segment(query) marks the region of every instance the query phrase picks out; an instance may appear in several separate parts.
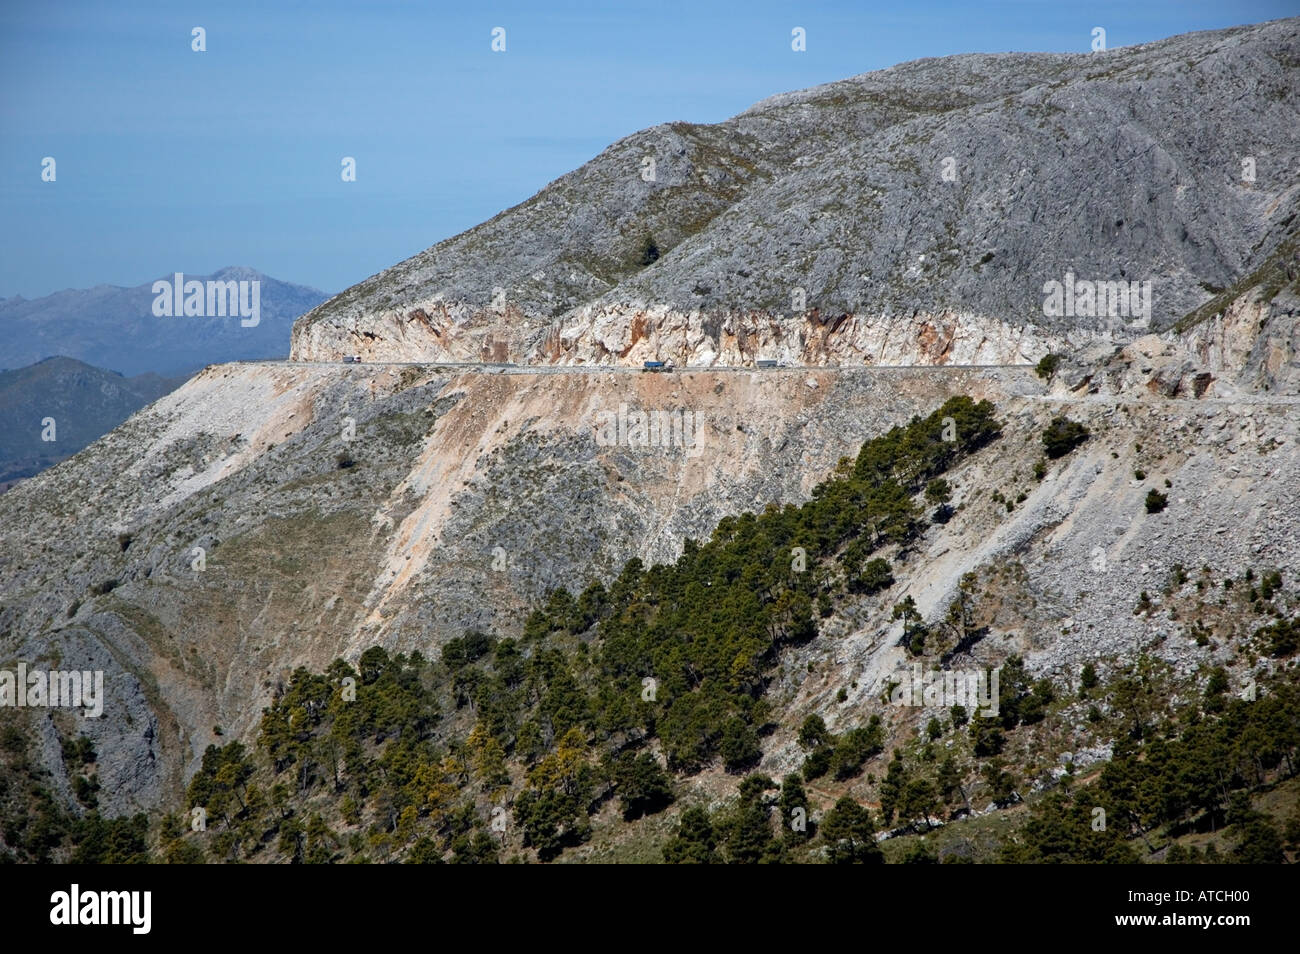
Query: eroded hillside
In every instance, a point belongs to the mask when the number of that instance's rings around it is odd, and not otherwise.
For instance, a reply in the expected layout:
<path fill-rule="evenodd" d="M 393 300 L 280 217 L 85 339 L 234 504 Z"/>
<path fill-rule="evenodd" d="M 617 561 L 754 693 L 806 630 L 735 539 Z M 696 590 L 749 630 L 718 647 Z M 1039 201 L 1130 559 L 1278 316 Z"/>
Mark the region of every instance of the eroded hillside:
<path fill-rule="evenodd" d="M 0 499 L 3 540 L 3 621 L 7 659 L 60 660 L 107 670 L 109 718 L 74 726 L 38 719 L 48 760 L 59 776 L 58 731 L 85 731 L 101 753 L 102 805 L 111 811 L 161 807 L 174 799 L 208 743 L 252 736 L 264 707 L 298 665 L 321 668 L 338 655 L 354 660 L 370 645 L 429 654 L 470 629 L 517 635 L 532 607 L 557 585 L 577 592 L 593 579 L 610 580 L 631 556 L 650 564 L 675 559 L 686 538 L 704 539 L 723 516 L 801 499 L 863 441 L 959 392 L 995 401 L 1005 426 L 1002 440 L 953 476 L 955 518 L 929 530 L 886 593 L 835 613 L 812 644 L 785 656 L 774 696 L 789 716 L 765 749 L 772 766 L 788 767 L 795 714 L 822 710 L 830 724 L 872 708 L 872 693 L 905 658 L 888 607 L 910 594 L 927 617 L 942 616 L 963 574 L 1018 573 L 1017 589 L 1005 594 L 1003 630 L 983 644 L 995 656 L 1021 650 L 1035 672 L 1067 674 L 1085 659 L 1119 659 L 1181 629 L 1131 614 L 1141 591 L 1158 589 L 1174 564 L 1223 570 L 1263 564 L 1300 579 L 1294 535 L 1300 520 L 1296 399 L 1262 396 L 1167 399 L 1135 395 L 1057 395 L 1029 371 L 894 370 L 643 373 L 450 373 L 434 369 L 229 366 L 209 369 L 78 456 Z M 600 426 L 622 409 L 694 414 L 693 445 L 639 446 L 634 431 L 603 447 Z M 1033 475 L 1042 427 L 1062 410 L 1090 426 L 1095 436 L 1039 481 Z M 1167 512 L 1146 516 L 1141 495 L 1171 482 Z M 1095 571 L 1099 548 L 1109 570 Z M 831 701 L 851 684 L 846 704 Z"/>
<path fill-rule="evenodd" d="M 110 696 L 133 709 L 131 718 L 86 725 L 107 759 L 106 801 L 115 808 L 152 807 L 179 783 L 220 727 L 232 738 L 251 731 L 276 686 L 298 665 L 320 665 L 371 645 L 428 652 L 472 627 L 518 628 L 522 612 L 555 586 L 579 588 L 593 576 L 610 576 L 631 556 L 655 563 L 676 557 L 686 537 L 705 537 L 725 514 L 799 498 L 872 433 L 924 410 L 953 384 L 977 396 L 1036 387 L 1029 371 L 961 373 L 916 371 L 641 374 L 455 374 L 411 367 L 381 370 L 249 365 L 210 368 L 79 455 L 0 500 L 3 534 L 3 627 L 8 655 L 88 660 L 109 668 Z M 694 415 L 692 447 L 599 442 L 600 415 L 622 408 Z"/>

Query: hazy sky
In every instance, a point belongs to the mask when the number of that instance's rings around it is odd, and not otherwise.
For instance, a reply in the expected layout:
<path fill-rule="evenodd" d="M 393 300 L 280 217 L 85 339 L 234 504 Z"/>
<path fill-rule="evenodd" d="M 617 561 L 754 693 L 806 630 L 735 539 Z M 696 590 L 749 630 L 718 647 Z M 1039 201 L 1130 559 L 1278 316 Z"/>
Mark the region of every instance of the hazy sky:
<path fill-rule="evenodd" d="M 1104 27 L 1111 48 L 1183 33 L 1293 15 L 1294 0 L 1123 0 L 1119 2 L 806 2 L 593 2 L 538 0 L 516 3 L 354 2 L 121 2 L 5 4 L 0 13 L 0 296 L 38 297 L 59 289 L 100 284 L 135 285 L 175 271 L 205 274 L 225 265 L 250 265 L 279 278 L 335 292 L 521 201 L 623 135 L 664 121 L 719 121 L 768 96 L 921 57 L 973 51 L 1089 51 L 1094 26 Z M 357 180 L 346 184 L 339 175 L 344 156 L 355 157 Z M 806 29 L 807 52 L 791 51 L 791 29 Z M 206 29 L 206 53 L 190 49 L 195 26 Z M 492 29 L 505 28 L 506 52 L 492 52 Z M 42 182 L 42 159 L 55 158 L 56 182 Z"/>

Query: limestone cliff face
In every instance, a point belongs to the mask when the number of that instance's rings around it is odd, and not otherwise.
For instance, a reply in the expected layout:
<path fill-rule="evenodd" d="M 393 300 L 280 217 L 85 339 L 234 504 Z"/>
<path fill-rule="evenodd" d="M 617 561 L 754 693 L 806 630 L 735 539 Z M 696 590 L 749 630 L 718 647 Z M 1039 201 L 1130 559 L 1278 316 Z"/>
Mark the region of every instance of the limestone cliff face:
<path fill-rule="evenodd" d="M 632 309 L 608 305 L 579 308 L 564 324 L 534 325 L 517 308 L 483 314 L 426 304 L 405 314 L 388 313 L 366 323 L 372 331 L 349 333 L 346 350 L 374 362 L 504 362 L 541 367 L 639 366 L 646 360 L 672 361 L 678 368 L 753 367 L 760 358 L 795 367 L 1032 365 L 1051 352 L 1067 362 L 1057 386 L 1119 394 L 1143 389 L 1171 396 L 1193 393 L 1225 396 L 1256 392 L 1300 395 L 1300 257 L 1288 255 L 1273 280 L 1248 283 L 1217 312 L 1210 311 L 1184 329 L 1147 334 L 1133 322 L 1117 322 L 1112 329 L 1081 329 L 1057 334 L 1030 323 L 1017 325 L 968 313 L 914 314 L 906 316 L 743 313 L 680 312 L 663 305 Z M 297 345 L 301 361 L 334 361 L 338 345 L 321 324 L 301 324 Z"/>
<path fill-rule="evenodd" d="M 1004 365 L 1033 363 L 1050 351 L 1068 346 L 1062 336 L 1042 333 L 1034 324 L 1016 325 L 967 313 L 887 315 L 846 313 L 826 316 L 816 311 L 793 316 L 763 312 L 683 312 L 664 305 L 583 307 L 561 323 L 537 326 L 517 309 L 478 313 L 426 301 L 404 313 L 388 312 L 366 317 L 365 331 L 351 330 L 341 340 L 319 323 L 304 325 L 295 337 L 295 360 L 336 362 L 342 353 L 357 354 L 373 362 L 504 362 L 532 365 L 639 365 L 646 360 L 672 361 L 679 367 L 751 367 L 761 358 L 799 366 L 924 365 Z"/>
<path fill-rule="evenodd" d="M 1032 363 L 1049 350 L 1050 339 L 1039 336 L 1033 326 L 1015 326 L 969 314 L 920 314 L 897 316 L 858 314 L 781 316 L 762 312 L 715 314 L 677 312 L 664 306 L 631 312 L 609 306 L 582 309 L 572 322 L 546 338 L 533 360 L 567 363 L 640 363 L 644 360 L 668 359 L 684 366 L 748 366 L 762 358 L 802 366 L 1017 364 Z"/>
<path fill-rule="evenodd" d="M 1289 275 L 1280 276 L 1290 284 L 1280 289 L 1266 284 L 1252 285 L 1235 297 L 1219 312 L 1211 314 L 1185 330 L 1145 335 L 1122 344 L 1103 337 L 1084 343 L 1077 340 L 1062 353 L 1063 368 L 1052 380 L 1057 393 L 1145 394 L 1166 397 L 1201 397 L 1300 396 L 1300 261 L 1295 262 Z"/>
<path fill-rule="evenodd" d="M 1187 349 L 1210 373 L 1226 378 L 1239 389 L 1284 394 L 1300 394 L 1300 297 L 1293 292 L 1269 301 L 1256 294 L 1244 295 L 1223 312 L 1183 336 Z"/>

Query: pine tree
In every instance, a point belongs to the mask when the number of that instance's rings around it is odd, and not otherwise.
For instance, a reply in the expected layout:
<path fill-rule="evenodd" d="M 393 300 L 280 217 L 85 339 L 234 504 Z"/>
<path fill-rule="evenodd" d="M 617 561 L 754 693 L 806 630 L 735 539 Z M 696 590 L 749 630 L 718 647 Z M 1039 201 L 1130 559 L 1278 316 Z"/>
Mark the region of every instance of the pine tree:
<path fill-rule="evenodd" d="M 886 824 L 892 823 L 895 811 L 906 783 L 906 771 L 899 751 L 895 750 L 893 758 L 889 764 L 886 774 L 880 785 L 881 809 Z"/>
<path fill-rule="evenodd" d="M 809 817 L 810 811 L 809 801 L 800 776 L 796 774 L 789 774 L 783 779 L 778 803 L 784 839 L 793 842 L 802 842 L 810 840 L 814 835 L 814 825 Z"/>
<path fill-rule="evenodd" d="M 698 806 L 686 810 L 681 817 L 677 833 L 664 845 L 663 852 L 665 861 L 670 864 L 716 864 L 720 861 L 717 851 L 717 837 L 707 812 Z"/>
<path fill-rule="evenodd" d="M 835 864 L 883 863 L 883 854 L 875 838 L 875 826 L 868 811 L 849 796 L 843 796 L 823 819 L 820 827 L 821 835 L 827 846 L 828 861 Z"/>

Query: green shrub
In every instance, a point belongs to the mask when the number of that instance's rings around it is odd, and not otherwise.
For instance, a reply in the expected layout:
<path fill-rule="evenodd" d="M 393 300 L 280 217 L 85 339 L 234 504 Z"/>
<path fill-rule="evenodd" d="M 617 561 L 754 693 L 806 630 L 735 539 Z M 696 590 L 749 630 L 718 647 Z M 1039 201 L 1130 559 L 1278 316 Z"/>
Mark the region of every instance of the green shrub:
<path fill-rule="evenodd" d="M 1255 635 L 1266 640 L 1266 649 L 1270 656 L 1277 658 L 1287 657 L 1294 654 L 1300 646 L 1300 618 L 1288 620 L 1280 620 L 1276 623 L 1260 628 Z"/>
<path fill-rule="evenodd" d="M 879 715 L 873 715 L 866 727 L 851 730 L 839 738 L 835 745 L 830 765 L 837 780 L 845 780 L 858 774 L 866 761 L 882 751 L 884 738 L 883 728 Z"/>
<path fill-rule="evenodd" d="M 889 562 L 883 558 L 873 558 L 864 565 L 860 573 L 850 583 L 850 590 L 854 592 L 871 595 L 892 585 L 894 580 Z"/>
<path fill-rule="evenodd" d="M 828 746 L 824 746 L 813 751 L 805 760 L 802 767 L 802 773 L 805 780 L 810 782 L 827 774 L 831 766 L 834 750 Z"/>
<path fill-rule="evenodd" d="M 661 253 L 653 236 L 647 236 L 644 240 L 639 260 L 639 264 L 643 267 L 654 263 L 659 258 Z"/>
<path fill-rule="evenodd" d="M 945 503 L 951 499 L 951 488 L 947 481 L 942 478 L 935 478 L 928 483 L 925 490 L 925 495 L 928 501 L 934 504 L 938 504 Z"/>
<path fill-rule="evenodd" d="M 1065 456 L 1089 438 L 1090 432 L 1083 424 L 1059 416 L 1053 419 L 1042 435 L 1042 441 L 1047 456 L 1053 460 Z"/>
<path fill-rule="evenodd" d="M 730 772 L 738 772 L 758 762 L 762 754 L 758 745 L 756 733 L 749 725 L 737 717 L 730 720 L 724 726 L 720 748 L 726 770 Z"/>
<path fill-rule="evenodd" d="M 649 753 L 643 752 L 636 756 L 624 753 L 614 761 L 611 776 L 617 788 L 624 820 L 632 820 L 647 815 L 654 814 L 673 802 L 674 798 L 671 780 L 655 758 Z"/>
<path fill-rule="evenodd" d="M 1096 687 L 1099 683 L 1099 679 L 1094 664 L 1088 663 L 1083 668 L 1081 676 L 1081 688 L 1086 691 Z"/>

